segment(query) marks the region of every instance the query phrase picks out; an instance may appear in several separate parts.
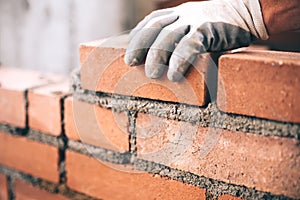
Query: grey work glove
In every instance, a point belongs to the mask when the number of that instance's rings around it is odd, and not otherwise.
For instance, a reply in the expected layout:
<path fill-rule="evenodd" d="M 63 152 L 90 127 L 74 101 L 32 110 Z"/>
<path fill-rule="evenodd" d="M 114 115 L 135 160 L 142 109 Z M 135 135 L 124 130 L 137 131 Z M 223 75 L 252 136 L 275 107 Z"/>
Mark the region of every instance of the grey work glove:
<path fill-rule="evenodd" d="M 199 54 L 207 52 L 217 52 L 236 48 L 249 45 L 255 38 L 267 39 L 268 35 L 263 20 L 260 5 L 258 0 L 213 0 L 202 2 L 188 2 L 173 8 L 154 11 L 143 19 L 131 32 L 129 36 L 130 41 L 125 56 L 125 62 L 127 65 L 134 66 L 142 64 L 146 58 L 145 67 L 146 76 L 152 78 L 159 78 L 164 72 L 166 67 L 169 66 L 167 75 L 170 80 L 175 81 L 179 81 L 183 76 L 191 64 L 194 64 Z"/>

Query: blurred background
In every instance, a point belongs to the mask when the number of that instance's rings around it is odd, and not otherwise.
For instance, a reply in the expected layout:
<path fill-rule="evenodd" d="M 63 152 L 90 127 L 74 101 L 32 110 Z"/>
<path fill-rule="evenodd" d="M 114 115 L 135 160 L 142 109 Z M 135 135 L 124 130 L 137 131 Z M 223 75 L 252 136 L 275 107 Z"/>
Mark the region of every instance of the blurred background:
<path fill-rule="evenodd" d="M 79 55 L 78 48 L 80 43 L 100 39 L 106 37 L 112 36 L 126 30 L 133 28 L 137 22 L 150 12 L 156 7 L 156 2 L 149 0 L 0 0 L 0 61 L 2 65 L 23 68 L 33 69 L 46 72 L 51 72 L 59 74 L 68 74 L 75 68 L 79 66 Z"/>
<path fill-rule="evenodd" d="M 175 6 L 188 0 L 0 0 L 0 61 L 2 65 L 23 68 L 33 69 L 45 72 L 51 72 L 59 74 L 67 75 L 75 68 L 79 66 L 79 53 L 78 48 L 80 43 L 86 42 L 112 36 L 133 28 L 144 16 L 150 13 L 153 9 Z M 272 49 L 277 50 L 300 51 L 300 32 L 271 37 L 270 40 L 264 42 L 258 41 L 258 44 L 268 45 Z"/>

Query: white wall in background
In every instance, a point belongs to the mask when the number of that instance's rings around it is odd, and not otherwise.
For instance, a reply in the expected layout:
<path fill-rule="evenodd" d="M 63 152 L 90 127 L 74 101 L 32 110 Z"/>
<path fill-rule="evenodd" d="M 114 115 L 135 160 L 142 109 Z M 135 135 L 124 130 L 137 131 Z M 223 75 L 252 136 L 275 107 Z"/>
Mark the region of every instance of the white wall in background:
<path fill-rule="evenodd" d="M 152 9 L 153 5 L 150 0 L 50 0 L 0 0 L 0 61 L 2 65 L 34 69 L 63 74 L 67 74 L 74 68 L 78 66 L 79 60 L 78 47 L 79 43 L 98 39 L 117 34 L 131 27 L 140 19 Z"/>

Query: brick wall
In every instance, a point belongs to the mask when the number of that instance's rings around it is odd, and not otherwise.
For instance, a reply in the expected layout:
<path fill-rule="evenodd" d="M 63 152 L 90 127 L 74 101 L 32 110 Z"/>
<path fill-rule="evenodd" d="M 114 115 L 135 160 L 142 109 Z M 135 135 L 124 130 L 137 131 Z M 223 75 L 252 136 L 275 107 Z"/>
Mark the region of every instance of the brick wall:
<path fill-rule="evenodd" d="M 300 54 L 262 50 L 258 48 L 248 48 L 229 53 L 220 57 L 218 67 L 209 55 L 203 56 L 182 82 L 173 84 L 164 78 L 157 80 L 150 80 L 144 77 L 143 66 L 133 68 L 125 66 L 122 59 L 126 46 L 121 37 L 110 43 L 104 43 L 100 41 L 82 44 L 80 48 L 81 60 L 81 68 L 69 78 L 46 75 L 0 66 L 0 144 L 0 199 L 246 199 L 300 199 L 300 142 L 300 83 Z"/>

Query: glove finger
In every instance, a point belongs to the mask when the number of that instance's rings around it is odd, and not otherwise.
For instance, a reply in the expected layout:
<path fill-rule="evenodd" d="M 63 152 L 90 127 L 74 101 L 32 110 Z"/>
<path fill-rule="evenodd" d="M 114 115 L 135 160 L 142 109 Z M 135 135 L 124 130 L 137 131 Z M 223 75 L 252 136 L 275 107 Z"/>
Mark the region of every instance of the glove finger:
<path fill-rule="evenodd" d="M 203 37 L 196 35 L 191 32 L 182 38 L 182 39 L 176 47 L 174 51 L 171 56 L 169 64 L 169 69 L 167 75 L 168 79 L 175 82 L 180 81 L 184 76 L 188 69 L 191 65 L 195 64 L 197 57 L 200 53 L 205 53 L 206 49 L 202 43 Z"/>
<path fill-rule="evenodd" d="M 173 11 L 169 9 L 164 9 L 160 10 L 154 11 L 148 15 L 136 25 L 134 29 L 131 30 L 128 37 L 129 41 L 135 36 L 138 31 L 139 31 L 154 18 L 159 17 L 165 15 L 171 14 Z"/>
<path fill-rule="evenodd" d="M 178 16 L 174 15 L 172 16 L 168 16 L 158 17 L 153 19 L 138 32 L 135 35 L 131 41 L 130 41 L 128 46 L 126 52 L 124 60 L 127 65 L 131 66 L 135 66 L 141 64 L 145 59 L 147 53 L 150 47 L 153 43 L 160 32 L 163 28 L 164 27 L 172 23 L 178 19 Z"/>
<path fill-rule="evenodd" d="M 159 34 L 155 41 L 150 48 L 146 58 L 145 68 L 146 76 L 150 78 L 157 78 L 161 77 L 165 70 L 168 64 L 170 57 L 176 46 L 176 45 L 181 39 L 185 35 L 186 35 L 189 30 L 189 26 L 182 26 L 178 23 L 174 23 L 164 28 Z"/>

